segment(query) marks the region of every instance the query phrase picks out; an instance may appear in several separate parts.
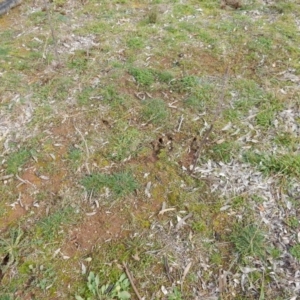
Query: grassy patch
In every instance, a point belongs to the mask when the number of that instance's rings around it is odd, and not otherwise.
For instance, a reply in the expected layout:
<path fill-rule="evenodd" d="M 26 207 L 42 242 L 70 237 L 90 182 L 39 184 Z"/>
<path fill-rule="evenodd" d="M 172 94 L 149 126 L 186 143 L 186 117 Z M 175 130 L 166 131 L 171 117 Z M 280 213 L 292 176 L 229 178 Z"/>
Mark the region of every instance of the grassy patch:
<path fill-rule="evenodd" d="M 149 87 L 153 84 L 155 80 L 155 75 L 154 77 L 153 71 L 146 68 L 135 68 L 133 67 L 129 69 L 129 74 L 133 76 L 137 83 L 138 84 L 145 87 Z"/>
<path fill-rule="evenodd" d="M 0 251 L 2 257 L 6 257 L 7 262 L 2 266 L 1 271 L 4 273 L 13 264 L 17 264 L 20 256 L 20 252 L 23 247 L 25 247 L 25 241 L 23 238 L 24 233 L 23 232 L 20 228 L 11 228 L 7 237 L 0 238 Z"/>
<path fill-rule="evenodd" d="M 239 254 L 243 261 L 247 256 L 259 257 L 263 257 L 265 254 L 266 247 L 265 243 L 265 239 L 261 229 L 254 225 L 249 225 L 245 227 L 237 226 L 232 234 L 230 238 L 236 250 Z"/>
<path fill-rule="evenodd" d="M 71 207 L 67 207 L 54 212 L 48 216 L 45 217 L 38 221 L 36 228 L 37 234 L 37 236 L 42 236 L 43 239 L 47 239 L 47 241 L 49 241 L 53 240 L 58 237 L 59 232 L 65 225 L 74 223 L 76 220 L 74 213 L 74 209 Z"/>
<path fill-rule="evenodd" d="M 159 124 L 163 124 L 164 121 L 166 121 L 169 115 L 168 109 L 164 101 L 160 99 L 149 99 L 144 101 L 142 108 L 141 113 L 142 116 L 144 121 L 153 123 L 159 125 Z"/>
<path fill-rule="evenodd" d="M 213 159 L 217 161 L 221 161 L 227 163 L 234 157 L 235 152 L 237 148 L 237 146 L 235 143 L 231 142 L 223 142 L 223 143 L 215 145 L 212 147 L 211 151 Z"/>
<path fill-rule="evenodd" d="M 290 250 L 290 253 L 298 260 L 300 260 L 300 244 L 295 244 L 297 245 L 292 246 Z"/>
<path fill-rule="evenodd" d="M 6 170 L 7 174 L 14 174 L 18 173 L 21 169 L 28 161 L 30 157 L 30 151 L 26 149 L 23 149 L 11 154 L 10 154 L 7 160 L 6 165 L 7 165 Z"/>
<path fill-rule="evenodd" d="M 132 157 L 136 157 L 139 151 L 141 142 L 141 132 L 134 127 L 130 127 L 125 124 L 121 122 L 117 127 L 120 130 L 115 130 L 116 133 L 111 135 L 110 144 L 106 152 L 108 157 L 116 161 L 121 161 L 127 158 Z M 122 123 L 125 126 L 121 127 Z"/>
<path fill-rule="evenodd" d="M 131 173 L 127 172 L 120 172 L 122 173 L 107 174 L 101 173 L 97 173 L 84 177 L 81 181 L 81 183 L 85 188 L 88 192 L 100 192 L 102 188 L 106 187 L 110 189 L 115 196 L 120 197 L 124 196 L 131 193 L 138 188 L 138 184 Z"/>
<path fill-rule="evenodd" d="M 250 163 L 254 165 L 262 172 L 267 175 L 274 173 L 284 174 L 290 176 L 294 176 L 298 177 L 300 174 L 300 155 L 295 154 L 277 155 L 272 155 L 257 153 L 250 152 L 246 152 L 243 156 L 245 161 Z"/>
<path fill-rule="evenodd" d="M 191 108 L 197 111 L 202 111 L 206 109 L 214 95 L 214 90 L 213 85 L 209 84 L 202 84 L 196 87 L 192 85 L 191 87 L 190 85 L 190 92 L 186 99 L 185 99 L 184 103 L 186 106 Z"/>
<path fill-rule="evenodd" d="M 186 76 L 182 78 L 172 81 L 172 87 L 174 91 L 182 93 L 183 92 L 191 92 L 192 88 L 194 88 L 198 85 L 200 84 L 200 80 L 198 77 L 194 76 Z"/>

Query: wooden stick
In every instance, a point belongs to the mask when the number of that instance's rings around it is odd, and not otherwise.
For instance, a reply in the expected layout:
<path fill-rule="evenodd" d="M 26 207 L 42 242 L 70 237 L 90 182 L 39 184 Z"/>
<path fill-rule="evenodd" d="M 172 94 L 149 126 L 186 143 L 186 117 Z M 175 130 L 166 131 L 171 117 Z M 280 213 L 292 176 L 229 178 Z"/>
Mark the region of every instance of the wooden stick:
<path fill-rule="evenodd" d="M 193 161 L 193 167 L 191 171 L 191 173 L 194 173 L 196 166 L 200 157 L 201 152 L 204 145 L 213 128 L 213 125 L 210 125 L 210 126 L 206 131 L 203 136 L 197 151 L 195 155 L 195 157 Z"/>
<path fill-rule="evenodd" d="M 128 278 L 135 293 L 139 300 L 142 300 L 142 298 L 139 293 L 134 283 L 131 275 L 129 271 L 125 262 L 123 262 L 123 266 L 126 274 Z"/>
<path fill-rule="evenodd" d="M 165 271 L 170 282 L 173 283 L 173 281 L 170 275 L 169 269 L 168 260 L 167 256 L 164 256 L 163 259 Z"/>

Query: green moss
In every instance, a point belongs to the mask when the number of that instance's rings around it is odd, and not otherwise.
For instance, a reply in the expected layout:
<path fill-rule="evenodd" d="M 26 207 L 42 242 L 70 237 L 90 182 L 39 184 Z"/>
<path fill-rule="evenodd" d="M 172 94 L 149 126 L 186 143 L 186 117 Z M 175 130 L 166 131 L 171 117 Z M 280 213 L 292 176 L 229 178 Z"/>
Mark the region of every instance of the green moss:
<path fill-rule="evenodd" d="M 179 204 L 180 200 L 180 192 L 178 191 L 173 191 L 169 193 L 168 194 L 167 199 L 168 197 L 168 202 L 171 206 L 175 206 Z"/>

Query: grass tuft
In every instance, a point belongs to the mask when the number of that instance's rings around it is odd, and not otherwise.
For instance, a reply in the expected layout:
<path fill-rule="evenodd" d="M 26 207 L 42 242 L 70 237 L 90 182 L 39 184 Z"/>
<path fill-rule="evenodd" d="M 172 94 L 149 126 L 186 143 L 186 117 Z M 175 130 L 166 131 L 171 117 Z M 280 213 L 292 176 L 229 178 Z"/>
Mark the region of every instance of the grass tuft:
<path fill-rule="evenodd" d="M 242 260 L 248 256 L 259 257 L 261 258 L 264 257 L 266 248 L 265 245 L 265 239 L 263 234 L 261 230 L 255 225 L 249 225 L 245 227 L 237 226 L 232 234 L 230 238 L 234 245 L 236 250 L 239 254 Z"/>
<path fill-rule="evenodd" d="M 244 160 L 254 165 L 262 172 L 266 175 L 275 174 L 277 173 L 282 174 L 289 176 L 293 176 L 298 177 L 300 176 L 300 155 L 298 154 L 271 155 L 259 153 L 254 153 L 249 151 L 244 153 L 243 156 Z"/>
<path fill-rule="evenodd" d="M 24 150 L 20 150 L 17 152 L 10 154 L 6 162 L 7 166 L 6 170 L 7 174 L 17 174 L 20 170 L 30 158 L 30 151 L 26 149 L 22 149 Z"/>
<path fill-rule="evenodd" d="M 81 183 L 85 188 L 89 192 L 99 192 L 102 188 L 107 187 L 112 191 L 115 196 L 120 197 L 127 195 L 135 191 L 139 186 L 137 182 L 133 176 L 130 172 L 121 172 L 119 173 L 109 174 L 99 173 L 95 173 L 87 176 L 82 179 Z"/>
<path fill-rule="evenodd" d="M 154 83 L 155 79 L 155 77 L 152 71 L 148 69 L 144 68 L 135 68 L 133 67 L 129 69 L 129 74 L 133 76 L 138 84 L 145 87 L 149 87 Z"/>
<path fill-rule="evenodd" d="M 169 115 L 168 109 L 165 103 L 162 99 L 149 99 L 145 101 L 144 101 L 141 113 L 143 120 L 147 122 L 151 122 L 155 124 L 163 124 L 164 121 L 166 121 Z"/>

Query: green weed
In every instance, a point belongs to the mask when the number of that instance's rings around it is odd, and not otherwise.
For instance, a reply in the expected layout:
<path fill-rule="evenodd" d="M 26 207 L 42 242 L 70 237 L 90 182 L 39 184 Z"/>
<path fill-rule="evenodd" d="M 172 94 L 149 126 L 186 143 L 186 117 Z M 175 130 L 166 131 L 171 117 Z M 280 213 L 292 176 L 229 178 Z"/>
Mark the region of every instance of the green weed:
<path fill-rule="evenodd" d="M 185 99 L 184 104 L 188 107 L 190 107 L 197 110 L 198 111 L 202 111 L 206 109 L 204 108 L 207 108 L 208 103 L 210 103 L 213 96 L 214 89 L 212 85 L 208 84 L 202 84 L 200 85 L 195 87 L 194 85 L 190 86 L 190 93 L 186 100 Z"/>
<path fill-rule="evenodd" d="M 116 134 L 112 134 L 111 136 L 109 148 L 109 152 L 108 156 L 112 159 L 116 161 L 121 161 L 127 158 L 131 157 L 135 157 L 137 154 L 140 146 L 141 140 L 141 135 L 140 131 L 133 127 L 125 127 L 125 124 Z M 120 127 L 119 125 L 118 128 Z"/>
<path fill-rule="evenodd" d="M 275 259 L 277 259 L 281 256 L 282 252 L 277 248 L 274 248 L 274 247 L 269 250 L 271 256 Z"/>
<path fill-rule="evenodd" d="M 40 265 L 31 268 L 32 275 L 36 278 L 36 286 L 42 290 L 44 292 L 46 292 L 54 283 L 56 279 L 56 273 L 53 267 L 44 265 Z"/>
<path fill-rule="evenodd" d="M 136 49 L 140 49 L 144 47 L 144 42 L 142 38 L 137 36 L 133 37 L 132 37 L 127 40 L 127 45 L 129 48 Z M 132 75 L 134 76 L 133 74 L 136 74 L 137 73 L 133 71 L 133 73 Z"/>
<path fill-rule="evenodd" d="M 231 204 L 234 209 L 237 209 L 243 207 L 246 203 L 247 199 L 244 198 L 246 197 L 241 196 L 237 196 L 235 197 L 231 200 Z"/>
<path fill-rule="evenodd" d="M 241 115 L 239 111 L 235 109 L 226 109 L 223 111 L 223 115 L 226 120 L 231 122 L 235 122 L 235 121 L 239 120 L 240 116 Z"/>
<path fill-rule="evenodd" d="M 230 162 L 230 161 L 233 157 L 237 148 L 237 146 L 232 142 L 222 142 L 224 143 L 214 145 L 211 150 L 212 155 L 213 159 L 217 161 L 221 161 L 226 163 Z"/>
<path fill-rule="evenodd" d="M 45 12 L 41 11 L 36 11 L 38 12 L 31 13 L 29 16 L 30 21 L 33 22 L 34 25 L 38 25 L 44 23 L 47 19 L 47 14 Z"/>
<path fill-rule="evenodd" d="M 198 77 L 194 76 L 186 76 L 182 78 L 172 81 L 172 85 L 171 85 L 173 90 L 180 93 L 185 92 L 191 92 L 193 88 L 195 88 L 200 83 L 200 79 Z"/>
<path fill-rule="evenodd" d="M 252 195 L 251 197 L 253 201 L 257 202 L 255 203 L 260 203 L 260 204 L 264 202 L 266 200 L 264 198 L 258 195 Z"/>
<path fill-rule="evenodd" d="M 216 266 L 222 265 L 223 260 L 222 255 L 219 251 L 213 251 L 213 252 L 210 257 L 210 259 L 211 263 L 212 263 Z"/>
<path fill-rule="evenodd" d="M 255 225 L 249 225 L 245 227 L 237 226 L 231 236 L 230 239 L 234 245 L 236 250 L 239 254 L 242 260 L 248 256 L 260 257 L 264 257 L 265 253 L 265 239 L 263 234 L 261 230 Z"/>
<path fill-rule="evenodd" d="M 255 81 L 251 80 L 238 80 L 235 82 L 235 86 L 238 93 L 238 100 L 235 101 L 234 105 L 236 109 L 240 109 L 241 111 L 248 112 L 249 109 L 253 107 L 257 106 L 266 100 L 266 96 L 264 92 L 258 85 Z"/>
<path fill-rule="evenodd" d="M 300 261 L 300 244 L 296 244 L 294 245 L 290 248 L 290 252 L 292 256 L 296 258 L 296 259 Z"/>
<path fill-rule="evenodd" d="M 0 50 L 0 59 L 4 58 L 9 54 L 10 50 L 11 49 L 7 48 L 1 47 Z"/>
<path fill-rule="evenodd" d="M 101 91 L 101 94 L 105 103 L 109 104 L 111 107 L 116 108 L 120 108 L 120 106 L 122 106 L 126 104 L 126 98 L 124 95 L 120 95 L 117 91 L 117 90 L 116 86 L 112 85 L 108 85 L 106 88 Z"/>
<path fill-rule="evenodd" d="M 176 4 L 178 5 L 174 5 L 173 12 L 176 17 L 184 16 L 188 15 L 192 15 L 196 13 L 195 8 L 193 6 L 185 4 Z"/>
<path fill-rule="evenodd" d="M 286 222 L 291 228 L 296 229 L 298 228 L 300 224 L 298 218 L 294 216 L 291 216 L 287 218 Z"/>
<path fill-rule="evenodd" d="M 95 272 L 90 272 L 87 279 L 87 294 L 89 294 L 87 298 L 84 298 L 77 294 L 75 297 L 76 300 L 83 300 L 88 299 L 86 300 L 99 299 L 118 299 L 120 300 L 131 299 L 131 295 L 128 291 L 130 284 L 125 274 L 122 274 L 116 283 L 112 284 L 105 284 L 101 285 L 99 275 L 95 275 Z"/>
<path fill-rule="evenodd" d="M 200 233 L 202 233 L 206 231 L 207 230 L 207 226 L 204 221 L 199 221 L 197 222 L 193 222 L 192 225 L 192 229 L 197 232 Z"/>
<path fill-rule="evenodd" d="M 14 300 L 16 299 L 12 296 L 8 294 L 0 294 L 0 300 Z"/>
<path fill-rule="evenodd" d="M 82 71 L 86 70 L 88 62 L 88 57 L 86 51 L 80 50 L 74 52 L 74 54 L 70 56 L 68 63 L 68 67 L 72 69 L 77 69 L 75 70 L 83 72 Z"/>
<path fill-rule="evenodd" d="M 267 175 L 274 173 L 278 173 L 283 174 L 290 176 L 296 176 L 296 177 L 300 176 L 300 155 L 295 154 L 275 155 L 271 155 L 249 152 L 243 154 L 244 160 L 254 165 L 262 172 Z"/>
<path fill-rule="evenodd" d="M 23 238 L 24 234 L 23 231 L 19 228 L 11 228 L 9 232 L 9 236 L 5 238 L 3 237 L 0 238 L 0 251 L 1 257 L 5 257 L 7 261 L 6 262 L 6 263 L 0 266 L 1 273 L 3 274 L 14 264 L 18 264 L 19 259 L 21 255 L 21 250 L 25 247 L 26 243 L 25 244 L 26 240 Z"/>
<path fill-rule="evenodd" d="M 291 135 L 292 134 L 286 133 L 278 133 L 274 138 L 274 142 L 278 145 L 282 146 L 291 150 L 291 151 L 295 151 L 298 143 L 298 140 Z"/>
<path fill-rule="evenodd" d="M 76 148 L 73 148 L 69 150 L 68 155 L 68 159 L 72 161 L 73 162 L 77 162 L 82 156 L 82 151 L 80 149 Z"/>
<path fill-rule="evenodd" d="M 182 294 L 180 290 L 179 290 L 176 286 L 168 296 L 168 300 L 182 300 L 183 298 L 182 299 Z"/>
<path fill-rule="evenodd" d="M 264 111 L 260 111 L 256 116 L 256 121 L 257 125 L 267 128 L 271 126 L 272 124 L 273 119 L 274 115 L 274 112 L 270 110 L 266 110 Z"/>
<path fill-rule="evenodd" d="M 76 216 L 74 213 L 74 209 L 71 207 L 65 207 L 67 208 L 60 209 L 55 212 L 52 212 L 50 215 L 43 218 L 37 222 L 36 230 L 37 232 L 37 236 L 41 236 L 48 241 L 52 240 L 58 237 L 58 233 L 61 228 L 65 225 L 69 224 L 73 224 L 76 220 Z"/>
<path fill-rule="evenodd" d="M 22 149 L 14 153 L 10 154 L 7 160 L 6 165 L 7 165 L 6 170 L 7 174 L 17 174 L 20 170 L 28 161 L 30 157 L 30 151 L 26 149 Z"/>
<path fill-rule="evenodd" d="M 153 24 L 157 23 L 158 19 L 158 13 L 156 9 L 152 9 L 149 13 L 147 17 L 147 20 L 149 24 Z"/>
<path fill-rule="evenodd" d="M 163 124 L 164 121 L 166 121 L 169 115 L 168 109 L 164 101 L 160 99 L 148 99 L 143 102 L 141 113 L 144 121 L 153 123 L 159 125 L 159 124 Z"/>
<path fill-rule="evenodd" d="M 249 41 L 248 46 L 249 51 L 258 51 L 261 53 L 267 53 L 272 50 L 273 43 L 273 39 L 263 36 L 261 36 L 250 42 Z"/>
<path fill-rule="evenodd" d="M 170 83 L 174 77 L 173 77 L 172 73 L 171 73 L 168 71 L 155 71 L 155 74 L 158 80 L 159 81 L 163 83 L 170 84 Z"/>
<path fill-rule="evenodd" d="M 297 9 L 293 3 L 282 1 L 278 1 L 278 3 L 275 2 L 270 8 L 272 10 L 274 10 L 280 14 L 287 14 L 296 10 Z"/>
<path fill-rule="evenodd" d="M 200 29 L 200 27 L 197 31 L 197 35 L 201 41 L 212 47 L 215 47 L 216 45 L 216 38 L 214 38 L 207 30 L 203 29 Z"/>
<path fill-rule="evenodd" d="M 81 183 L 85 188 L 88 192 L 99 192 L 103 187 L 107 187 L 112 191 L 115 196 L 120 197 L 124 196 L 131 193 L 138 188 L 139 185 L 130 172 L 123 172 L 119 173 L 109 174 L 99 173 L 95 173 L 85 177 L 81 181 Z"/>
<path fill-rule="evenodd" d="M 149 87 L 153 84 L 155 80 L 155 75 L 154 77 L 153 71 L 145 68 L 137 68 L 131 67 L 128 71 L 130 75 L 132 75 L 135 79 L 137 83 L 138 84 L 145 87 Z"/>

